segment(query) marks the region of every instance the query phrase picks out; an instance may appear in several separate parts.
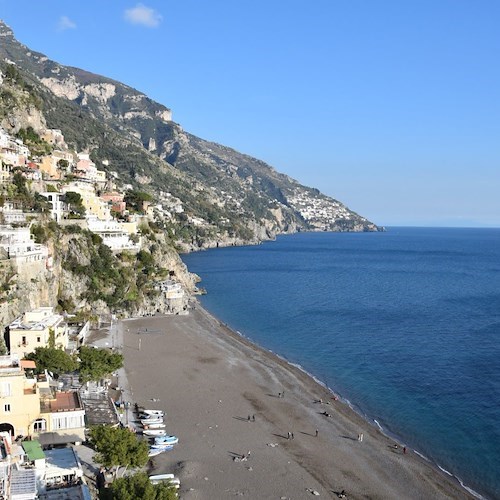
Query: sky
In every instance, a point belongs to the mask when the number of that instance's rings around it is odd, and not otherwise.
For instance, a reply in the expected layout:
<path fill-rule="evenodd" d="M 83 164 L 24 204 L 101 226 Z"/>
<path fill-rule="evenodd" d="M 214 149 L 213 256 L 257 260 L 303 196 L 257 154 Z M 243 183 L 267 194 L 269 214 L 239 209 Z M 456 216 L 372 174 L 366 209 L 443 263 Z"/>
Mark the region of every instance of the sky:
<path fill-rule="evenodd" d="M 13 30 L 18 41 L 60 63 L 78 67 L 124 82 L 173 110 L 173 120 L 197 136 L 229 146 L 260 159 L 306 185 L 316 187 L 379 225 L 500 227 L 500 0 L 146 0 L 139 2 L 124 0 L 0 0 L 0 16 Z"/>

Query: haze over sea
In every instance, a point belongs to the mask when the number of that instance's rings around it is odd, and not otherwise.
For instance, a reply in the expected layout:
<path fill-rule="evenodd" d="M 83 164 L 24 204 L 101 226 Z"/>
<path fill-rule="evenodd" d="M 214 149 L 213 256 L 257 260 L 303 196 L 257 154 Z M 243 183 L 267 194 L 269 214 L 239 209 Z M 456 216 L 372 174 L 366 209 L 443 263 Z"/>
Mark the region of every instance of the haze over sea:
<path fill-rule="evenodd" d="M 204 306 L 228 325 L 258 344 L 301 366 L 350 402 L 355 409 L 386 432 L 456 476 L 467 486 L 488 497 L 500 498 L 500 229 L 424 228 L 391 228 L 386 233 L 305 233 L 280 237 L 275 241 L 253 247 L 221 248 L 182 256 L 190 270 L 200 275 L 208 294 L 200 299 Z"/>

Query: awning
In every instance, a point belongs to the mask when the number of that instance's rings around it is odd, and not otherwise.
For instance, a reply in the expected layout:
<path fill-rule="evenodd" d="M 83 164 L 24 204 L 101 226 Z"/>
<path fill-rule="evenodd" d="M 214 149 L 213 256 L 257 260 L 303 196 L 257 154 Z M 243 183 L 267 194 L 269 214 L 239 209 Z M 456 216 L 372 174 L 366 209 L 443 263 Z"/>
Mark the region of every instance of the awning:
<path fill-rule="evenodd" d="M 36 369 L 36 364 L 34 360 L 30 360 L 22 359 L 21 361 L 20 359 L 20 364 L 21 368 L 26 369 Z"/>
<path fill-rule="evenodd" d="M 32 461 L 46 458 L 39 441 L 34 440 L 32 441 L 23 441 L 22 446 L 24 450 L 28 457 L 28 460 Z"/>

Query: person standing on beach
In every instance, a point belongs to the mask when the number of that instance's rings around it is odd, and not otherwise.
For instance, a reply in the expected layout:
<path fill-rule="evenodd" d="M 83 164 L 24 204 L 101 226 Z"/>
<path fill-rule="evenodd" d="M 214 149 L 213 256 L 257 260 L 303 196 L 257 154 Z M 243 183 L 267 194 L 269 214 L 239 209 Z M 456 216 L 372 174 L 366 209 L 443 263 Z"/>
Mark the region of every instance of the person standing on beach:
<path fill-rule="evenodd" d="M 363 437 L 364 437 L 363 433 L 360 433 L 359 436 L 359 441 L 361 442 L 363 441 Z"/>
<path fill-rule="evenodd" d="M 315 437 L 318 437 L 319 431 L 317 428 L 315 431 Z"/>

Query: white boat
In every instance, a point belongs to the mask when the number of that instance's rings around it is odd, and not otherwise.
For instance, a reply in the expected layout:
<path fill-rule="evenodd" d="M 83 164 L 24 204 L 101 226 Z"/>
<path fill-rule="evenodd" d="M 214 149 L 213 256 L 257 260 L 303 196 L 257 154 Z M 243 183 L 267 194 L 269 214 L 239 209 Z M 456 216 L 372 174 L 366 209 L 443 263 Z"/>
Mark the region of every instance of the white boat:
<path fill-rule="evenodd" d="M 158 449 L 150 449 L 148 453 L 148 457 L 153 457 L 158 455 L 162 453 L 163 453 L 164 450 Z"/>
<path fill-rule="evenodd" d="M 146 429 L 142 431 L 143 435 L 150 436 L 163 436 L 167 434 L 165 430 L 163 429 Z"/>
<path fill-rule="evenodd" d="M 169 451 L 173 449 L 175 447 L 171 444 L 154 444 L 150 446 L 150 449 L 160 449 L 164 451 Z"/>
<path fill-rule="evenodd" d="M 138 414 L 138 420 L 149 419 L 161 419 L 165 417 L 165 415 L 163 414 L 150 414 L 142 413 Z"/>
<path fill-rule="evenodd" d="M 166 414 L 161 410 L 142 410 L 142 413 L 146 415 L 156 415 L 163 416 Z"/>
<path fill-rule="evenodd" d="M 167 426 L 165 424 L 161 423 L 157 424 L 145 424 L 143 425 L 144 429 L 163 429 Z"/>
<path fill-rule="evenodd" d="M 155 438 L 154 441 L 155 444 L 178 444 L 179 440 L 176 436 L 164 435 L 166 436 L 160 436 Z"/>
<path fill-rule="evenodd" d="M 140 420 L 142 425 L 160 424 L 163 423 L 163 418 L 152 418 L 150 419 L 142 419 Z"/>
<path fill-rule="evenodd" d="M 150 482 L 153 484 L 158 484 L 161 482 L 167 482 L 172 486 L 179 490 L 180 486 L 180 480 L 173 475 L 175 474 L 158 474 L 160 475 L 155 475 L 149 476 Z"/>

